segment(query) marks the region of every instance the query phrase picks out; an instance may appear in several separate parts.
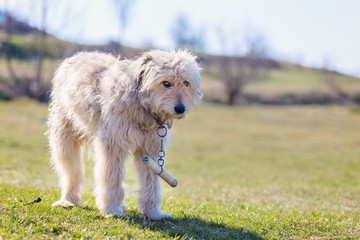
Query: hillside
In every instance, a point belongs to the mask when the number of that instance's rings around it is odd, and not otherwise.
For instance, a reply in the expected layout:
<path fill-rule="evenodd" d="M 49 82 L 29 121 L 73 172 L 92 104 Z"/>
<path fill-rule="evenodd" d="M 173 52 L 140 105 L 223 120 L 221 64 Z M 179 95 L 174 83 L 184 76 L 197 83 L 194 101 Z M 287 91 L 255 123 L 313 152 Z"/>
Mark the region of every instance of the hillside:
<path fill-rule="evenodd" d="M 343 103 L 341 98 L 347 99 L 350 102 L 360 103 L 360 79 L 358 78 L 331 71 L 324 71 L 324 69 L 309 68 L 286 62 L 275 62 L 271 67 L 263 68 L 263 72 L 246 83 L 243 90 L 242 103 L 253 104 L 309 104 L 320 104 Z M 204 64 L 203 83 L 203 89 L 206 94 L 205 99 L 211 102 L 225 102 L 226 98 L 225 89 L 222 72 L 215 63 L 210 67 Z"/>
<path fill-rule="evenodd" d="M 234 103 L 241 104 L 305 104 L 360 103 L 360 79 L 334 72 L 308 68 L 287 62 L 278 62 L 274 60 L 258 59 L 256 65 L 257 73 L 242 84 L 241 92 Z M 23 31 L 14 31 L 10 38 L 6 34 L 4 27 L 0 27 L 0 38 L 2 43 L 0 47 L 1 58 L 0 63 L 0 98 L 12 98 L 17 96 L 7 90 L 7 83 L 20 86 L 25 89 L 20 95 L 26 95 L 29 87 L 37 74 L 39 47 L 39 31 L 30 27 L 26 28 L 19 23 Z M 46 35 L 45 42 L 41 45 L 43 53 L 41 83 L 44 95 L 48 91 L 53 73 L 61 60 L 79 51 L 86 51 L 97 50 L 120 54 L 125 58 L 132 58 L 145 50 L 131 48 L 112 43 L 100 46 L 81 45 L 56 39 L 53 35 Z M 203 69 L 203 80 L 202 87 L 204 94 L 204 100 L 210 102 L 223 103 L 227 102 L 226 78 L 223 67 L 229 59 L 235 62 L 227 72 L 234 72 L 249 60 L 244 57 L 213 56 L 205 54 L 200 54 L 200 63 Z M 14 70 L 17 80 L 12 79 L 10 66 Z M 10 51 L 11 59 L 9 64 L 5 52 Z M 48 98 L 43 96 L 45 100 Z"/>

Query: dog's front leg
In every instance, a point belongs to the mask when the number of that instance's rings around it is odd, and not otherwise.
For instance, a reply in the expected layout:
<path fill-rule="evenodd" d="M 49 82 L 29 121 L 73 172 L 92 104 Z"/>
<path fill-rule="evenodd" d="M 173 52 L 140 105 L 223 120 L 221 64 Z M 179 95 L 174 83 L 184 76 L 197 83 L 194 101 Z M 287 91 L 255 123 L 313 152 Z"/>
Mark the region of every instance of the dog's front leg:
<path fill-rule="evenodd" d="M 150 155 L 150 153 L 140 149 L 139 149 L 134 153 L 135 161 L 135 166 L 137 170 L 137 174 L 139 185 L 139 195 L 138 199 L 140 207 L 144 215 L 150 219 L 155 220 L 159 220 L 167 218 L 174 218 L 174 216 L 169 214 L 162 213 L 160 206 L 162 201 L 161 190 L 161 182 L 160 177 L 155 174 L 155 173 L 142 163 L 142 158 L 145 153 Z"/>
<path fill-rule="evenodd" d="M 95 191 L 97 207 L 104 211 L 106 217 L 111 216 L 120 217 L 124 215 L 123 205 L 124 197 L 124 189 L 123 184 L 125 177 L 125 162 L 128 152 L 103 140 L 96 140 L 94 144 L 95 160 L 94 176 L 95 178 Z"/>

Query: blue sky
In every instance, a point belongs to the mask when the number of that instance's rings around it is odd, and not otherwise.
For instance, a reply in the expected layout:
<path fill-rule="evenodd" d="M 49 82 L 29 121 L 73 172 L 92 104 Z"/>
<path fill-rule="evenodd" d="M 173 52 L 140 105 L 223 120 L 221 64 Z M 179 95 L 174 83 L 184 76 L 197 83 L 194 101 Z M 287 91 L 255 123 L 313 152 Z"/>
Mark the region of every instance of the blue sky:
<path fill-rule="evenodd" d="M 278 59 L 283 59 L 313 67 L 321 67 L 325 60 L 336 70 L 360 77 L 360 1 L 354 0 L 230 0 L 136 0 L 130 10 L 127 28 L 123 31 L 117 21 L 116 10 L 110 0 L 69 0 L 55 1 L 49 0 L 49 11 L 47 21 L 47 25 L 49 32 L 63 39 L 92 44 L 100 44 L 119 39 L 126 45 L 137 47 L 143 47 L 150 44 L 154 47 L 163 48 L 173 48 L 170 31 L 176 17 L 181 14 L 186 16 L 191 24 L 194 31 L 203 33 L 207 51 L 216 54 L 224 53 L 231 54 L 243 49 L 245 32 L 252 31 L 260 33 L 264 36 L 269 47 L 271 54 Z M 0 0 L 0 9 L 10 9 L 34 25 L 39 25 L 40 14 L 39 7 L 42 0 Z M 219 44 L 219 28 L 228 39 L 226 46 Z"/>

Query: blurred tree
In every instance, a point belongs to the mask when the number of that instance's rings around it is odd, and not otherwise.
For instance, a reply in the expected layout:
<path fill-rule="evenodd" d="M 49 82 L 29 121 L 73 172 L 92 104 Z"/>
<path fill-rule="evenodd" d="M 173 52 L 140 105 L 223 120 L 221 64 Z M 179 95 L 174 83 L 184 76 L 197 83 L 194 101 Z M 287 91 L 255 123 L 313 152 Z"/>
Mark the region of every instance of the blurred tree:
<path fill-rule="evenodd" d="M 227 102 L 230 106 L 236 104 L 243 92 L 244 87 L 250 77 L 251 69 L 249 65 L 248 65 L 246 61 L 241 61 L 244 60 L 237 57 L 224 56 L 226 57 L 221 57 L 220 62 L 220 67 L 222 74 L 227 98 Z"/>
<path fill-rule="evenodd" d="M 9 81 L 5 80 L 0 82 L 0 86 L 3 91 L 6 91 L 8 96 L 22 96 L 27 95 L 28 85 L 28 81 L 22 81 L 17 75 L 14 68 L 12 62 L 13 52 L 13 46 L 11 41 L 14 31 L 16 31 L 15 26 L 18 23 L 14 17 L 8 12 L 3 12 L 2 15 L 3 21 L 2 25 L 5 33 L 5 38 L 2 44 L 3 51 L 5 62 L 5 64 L 9 78 Z"/>
<path fill-rule="evenodd" d="M 116 50 L 121 51 L 122 40 L 121 40 L 125 34 L 126 29 L 128 21 L 129 15 L 130 10 L 133 3 L 134 5 L 135 1 L 136 0 L 113 0 L 113 4 L 115 7 L 114 9 L 118 18 L 119 28 L 119 32 L 118 49 Z"/>
<path fill-rule="evenodd" d="M 34 79 L 31 81 L 29 91 L 30 89 L 30 96 L 35 99 L 39 100 L 47 98 L 46 94 L 47 90 L 44 86 L 43 75 L 43 66 L 47 51 L 47 44 L 49 21 L 57 17 L 63 20 L 61 24 L 57 28 L 62 30 L 69 26 L 72 21 L 76 21 L 78 18 L 82 16 L 83 10 L 85 13 L 87 9 L 86 5 L 82 7 L 80 11 L 72 11 L 72 1 L 40 0 L 38 4 L 34 4 L 33 7 L 40 7 L 40 26 L 37 32 L 37 35 L 35 39 L 36 52 L 35 75 Z M 57 9 L 63 8 L 63 12 L 56 11 L 57 15 L 49 14 L 50 8 Z M 74 48 L 70 49 L 67 48 L 63 55 L 72 55 L 75 50 Z"/>
<path fill-rule="evenodd" d="M 7 90 L 12 96 L 28 96 L 38 100 L 46 100 L 47 96 L 46 97 L 47 88 L 44 84 L 43 69 L 44 60 L 48 52 L 47 45 L 48 29 L 49 21 L 55 18 L 63 18 L 62 25 L 57 28 L 62 29 L 68 26 L 71 21 L 80 16 L 79 12 L 70 11 L 72 7 L 72 1 L 41 0 L 34 2 L 28 10 L 32 12 L 40 12 L 40 24 L 39 29 L 33 28 L 23 22 L 17 20 L 9 13 L 3 13 L 3 23 L 1 27 L 5 33 L 5 39 L 3 42 L 3 49 L 6 66 L 10 81 L 3 81 L 2 88 Z M 35 36 L 34 41 L 34 51 L 31 50 L 32 54 L 24 54 L 22 50 L 17 48 L 11 41 L 13 34 L 31 34 Z M 34 72 L 30 71 L 26 74 L 22 74 L 16 73 L 16 69 L 12 65 L 12 59 L 14 56 L 15 51 L 16 49 L 16 57 L 19 57 L 23 53 L 25 58 L 34 58 Z M 57 10 L 61 8 L 65 11 L 58 11 L 49 13 L 50 7 Z M 87 10 L 83 6 L 82 11 Z"/>
<path fill-rule="evenodd" d="M 13 23 L 15 20 L 10 14 L 5 12 L 2 17 L 3 17 L 3 22 L 5 33 L 5 39 L 3 43 L 4 55 L 6 61 L 6 65 L 9 76 L 12 81 L 16 81 L 17 78 L 11 62 L 12 57 L 11 50 L 11 40 L 13 32 Z"/>
<path fill-rule="evenodd" d="M 341 88 L 338 84 L 336 84 L 334 75 L 338 73 L 332 70 L 331 63 L 330 59 L 328 57 L 324 57 L 323 60 L 323 67 L 322 67 L 320 72 L 330 91 L 330 93 L 334 101 L 339 103 L 340 104 L 346 104 L 350 102 L 350 98 L 347 95 Z"/>
<path fill-rule="evenodd" d="M 48 0 L 42 0 L 41 3 L 41 17 L 40 28 L 37 35 L 37 44 L 36 48 L 37 52 L 37 57 L 35 73 L 35 77 L 34 81 L 31 82 L 30 87 L 30 92 L 33 98 L 37 99 L 38 100 L 45 94 L 45 90 L 42 89 L 42 78 L 43 60 L 45 55 L 46 49 L 46 45 L 47 31 L 46 33 L 47 25 L 48 1 Z"/>
<path fill-rule="evenodd" d="M 246 48 L 245 56 L 246 60 L 247 58 L 247 63 L 250 68 L 251 72 L 250 76 L 250 80 L 257 80 L 260 76 L 264 77 L 268 72 L 269 67 L 273 64 L 273 61 L 269 61 L 270 57 L 270 48 L 267 40 L 265 34 L 253 28 L 248 27 L 244 37 L 245 39 L 245 50 Z"/>
<path fill-rule="evenodd" d="M 199 51 L 204 50 L 204 41 L 203 37 L 204 35 L 203 30 L 200 30 L 195 33 L 190 24 L 189 19 L 187 16 L 183 15 L 178 15 L 175 19 L 171 29 L 171 36 L 176 47 L 177 48 L 186 48 L 195 51 Z"/>
<path fill-rule="evenodd" d="M 220 58 L 220 66 L 225 88 L 227 98 L 227 102 L 229 105 L 233 105 L 240 101 L 242 96 L 243 96 L 244 86 L 250 81 L 258 78 L 260 74 L 264 74 L 269 65 L 272 61 L 269 60 L 269 48 L 265 36 L 259 32 L 255 32 L 252 30 L 247 29 L 243 38 L 245 43 L 241 44 L 238 37 L 226 32 L 220 27 L 217 31 L 220 45 L 224 48 L 224 52 L 228 51 L 227 47 L 232 46 L 233 50 L 230 50 L 233 56 L 224 57 Z M 245 47 L 245 51 L 242 55 L 240 49 L 243 45 Z"/>
<path fill-rule="evenodd" d="M 245 37 L 244 35 L 245 41 L 245 47 L 246 51 L 245 56 L 256 59 L 256 58 L 261 59 L 263 59 L 268 58 L 269 54 L 269 49 L 268 44 L 266 38 L 264 34 L 258 31 L 252 29 L 251 30 L 249 26 L 245 32 Z"/>

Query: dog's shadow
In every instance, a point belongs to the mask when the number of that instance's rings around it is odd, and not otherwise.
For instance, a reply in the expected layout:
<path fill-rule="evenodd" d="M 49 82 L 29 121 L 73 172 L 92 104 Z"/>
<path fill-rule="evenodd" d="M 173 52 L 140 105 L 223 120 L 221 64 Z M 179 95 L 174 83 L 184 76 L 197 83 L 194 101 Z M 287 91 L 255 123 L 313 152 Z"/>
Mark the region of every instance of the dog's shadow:
<path fill-rule="evenodd" d="M 124 220 L 128 224 L 136 226 L 142 229 L 149 229 L 152 231 L 162 232 L 168 236 L 174 237 L 178 237 L 180 239 L 186 238 L 197 239 L 257 239 L 261 240 L 265 238 L 263 238 L 257 234 L 242 228 L 235 228 L 227 226 L 221 223 L 210 222 L 195 217 L 187 217 L 184 213 L 184 217 L 176 217 L 176 219 L 172 219 L 159 221 L 152 221 L 148 220 L 142 215 L 136 211 L 126 211 L 126 217 Z"/>

